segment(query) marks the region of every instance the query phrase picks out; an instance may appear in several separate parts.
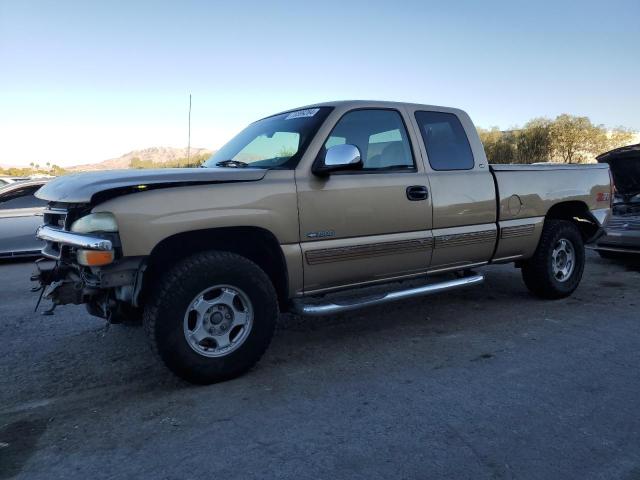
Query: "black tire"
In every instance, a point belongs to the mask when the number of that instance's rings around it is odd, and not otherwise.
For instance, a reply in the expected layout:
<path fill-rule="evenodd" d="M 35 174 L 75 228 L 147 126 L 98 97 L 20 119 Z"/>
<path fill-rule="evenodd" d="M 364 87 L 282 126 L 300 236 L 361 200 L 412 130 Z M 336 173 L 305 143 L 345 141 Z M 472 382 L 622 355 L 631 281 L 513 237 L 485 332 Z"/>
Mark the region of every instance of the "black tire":
<path fill-rule="evenodd" d="M 569 221 L 561 220 L 546 220 L 544 225 L 539 244 L 532 258 L 523 263 L 522 274 L 524 282 L 530 291 L 538 297 L 546 299 L 557 299 L 564 298 L 572 294 L 578 286 L 583 274 L 585 262 L 585 251 L 582 236 L 576 225 Z M 575 255 L 575 263 L 572 271 L 564 281 L 560 281 L 554 274 L 552 253 L 562 239 L 568 240 L 572 244 Z"/>
<path fill-rule="evenodd" d="M 209 384 L 232 379 L 244 373 L 257 363 L 267 348 L 273 336 L 278 316 L 277 295 L 269 277 L 253 262 L 241 256 L 227 252 L 211 251 L 197 254 L 178 263 L 164 274 L 144 310 L 144 322 L 153 349 L 171 371 L 188 382 L 199 384 Z M 238 348 L 220 357 L 208 357 L 198 353 L 188 344 L 183 327 L 187 310 L 192 301 L 203 290 L 218 284 L 233 285 L 245 292 L 252 305 L 253 315 L 252 328 Z"/>

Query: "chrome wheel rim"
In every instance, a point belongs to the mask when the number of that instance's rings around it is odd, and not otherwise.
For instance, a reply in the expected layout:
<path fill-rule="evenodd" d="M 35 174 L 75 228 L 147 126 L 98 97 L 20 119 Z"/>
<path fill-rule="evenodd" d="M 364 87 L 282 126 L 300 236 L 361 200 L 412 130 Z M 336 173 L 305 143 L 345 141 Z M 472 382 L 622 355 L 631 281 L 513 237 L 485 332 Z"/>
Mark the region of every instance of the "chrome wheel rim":
<path fill-rule="evenodd" d="M 221 357 L 229 354 L 241 346 L 246 340 L 251 330 L 253 323 L 253 308 L 249 297 L 239 288 L 228 285 L 217 285 L 204 290 L 197 295 L 188 306 L 184 318 L 183 327 L 185 338 L 192 349 L 199 354 L 208 357 Z"/>
<path fill-rule="evenodd" d="M 571 241 L 564 239 L 559 239 L 552 251 L 552 268 L 555 279 L 560 282 L 564 282 L 570 278 L 575 268 L 575 249 Z"/>

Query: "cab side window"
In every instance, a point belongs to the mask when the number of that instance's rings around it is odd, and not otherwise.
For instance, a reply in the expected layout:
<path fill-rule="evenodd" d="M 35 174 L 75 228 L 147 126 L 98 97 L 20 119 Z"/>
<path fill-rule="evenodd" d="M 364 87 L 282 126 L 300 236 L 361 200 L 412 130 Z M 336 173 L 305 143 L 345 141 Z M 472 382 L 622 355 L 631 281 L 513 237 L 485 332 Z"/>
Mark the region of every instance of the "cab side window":
<path fill-rule="evenodd" d="M 450 113 L 427 111 L 417 111 L 415 115 L 425 146 L 430 165 L 435 170 L 469 170 L 474 168 L 474 160 L 467 136 L 461 123 L 457 116 Z"/>
<path fill-rule="evenodd" d="M 369 172 L 373 171 L 414 169 L 415 165 L 405 126 L 401 116 L 397 111 L 390 110 L 364 109 L 348 112 L 339 120 L 324 145 L 324 151 L 332 146 L 342 144 L 352 144 L 359 148 L 363 164 L 363 169 L 358 171 Z"/>

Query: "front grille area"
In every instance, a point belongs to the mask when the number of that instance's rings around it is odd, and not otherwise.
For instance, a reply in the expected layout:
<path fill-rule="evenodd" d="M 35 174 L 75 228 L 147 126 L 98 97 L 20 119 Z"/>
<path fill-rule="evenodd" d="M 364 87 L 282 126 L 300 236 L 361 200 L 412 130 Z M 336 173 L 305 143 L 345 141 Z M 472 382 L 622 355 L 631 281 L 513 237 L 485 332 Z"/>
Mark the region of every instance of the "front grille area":
<path fill-rule="evenodd" d="M 44 225 L 50 226 L 54 228 L 65 229 L 67 228 L 66 222 L 68 214 L 68 210 L 61 208 L 47 207 L 44 212 Z"/>
<path fill-rule="evenodd" d="M 612 216 L 606 224 L 606 228 L 612 230 L 624 231 L 635 230 L 640 230 L 640 216 Z"/>
<path fill-rule="evenodd" d="M 59 203 L 55 202 L 49 204 L 45 209 L 43 213 L 43 221 L 44 225 L 61 230 L 70 231 L 71 224 L 77 219 L 84 215 L 89 209 L 89 205 L 78 205 Z M 55 259 L 62 259 L 67 253 L 70 248 L 61 245 L 55 242 L 47 241 L 42 251 L 44 256 Z"/>

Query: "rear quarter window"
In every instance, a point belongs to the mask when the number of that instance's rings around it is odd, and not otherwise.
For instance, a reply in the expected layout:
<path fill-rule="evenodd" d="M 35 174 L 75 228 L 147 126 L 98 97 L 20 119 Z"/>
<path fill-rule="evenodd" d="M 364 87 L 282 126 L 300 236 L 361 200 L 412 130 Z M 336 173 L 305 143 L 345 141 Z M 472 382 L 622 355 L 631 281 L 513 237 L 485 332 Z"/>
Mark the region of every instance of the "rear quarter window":
<path fill-rule="evenodd" d="M 471 170 L 474 166 L 474 160 L 471 148 L 465 131 L 458 117 L 454 114 L 441 112 L 420 111 L 415 113 L 415 117 L 420 129 L 427 153 L 429 163 L 433 170 Z"/>

